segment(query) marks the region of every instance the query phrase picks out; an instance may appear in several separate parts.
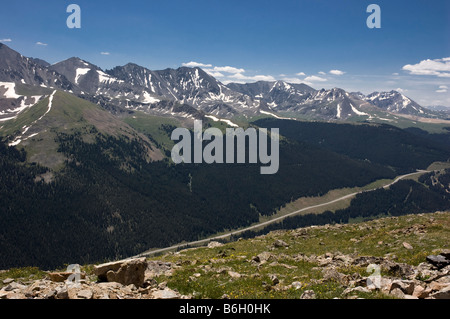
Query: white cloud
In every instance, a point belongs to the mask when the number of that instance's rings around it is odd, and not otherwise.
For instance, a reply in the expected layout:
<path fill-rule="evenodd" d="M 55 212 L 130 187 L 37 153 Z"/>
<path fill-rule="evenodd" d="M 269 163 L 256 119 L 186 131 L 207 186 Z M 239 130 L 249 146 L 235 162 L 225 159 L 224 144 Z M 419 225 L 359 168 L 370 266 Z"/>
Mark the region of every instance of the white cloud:
<path fill-rule="evenodd" d="M 317 73 L 321 75 L 326 75 L 326 73 L 322 71 L 321 71 Z"/>
<path fill-rule="evenodd" d="M 230 66 L 214 66 L 214 68 L 212 64 L 206 64 L 192 61 L 187 63 L 182 63 L 182 66 L 189 67 L 199 67 L 203 68 L 206 73 L 207 71 L 210 75 L 211 74 L 215 72 L 222 72 L 234 74 L 243 73 L 245 72 L 245 70 L 241 68 L 237 68 Z"/>
<path fill-rule="evenodd" d="M 36 45 L 43 46 L 47 46 L 48 44 L 40 42 L 39 40 L 37 43 L 36 41 Z"/>
<path fill-rule="evenodd" d="M 404 93 L 408 91 L 407 89 L 398 88 L 394 90 L 401 93 Z"/>
<path fill-rule="evenodd" d="M 214 67 L 214 69 L 212 70 L 219 72 L 223 72 L 235 74 L 244 73 L 245 71 L 244 69 L 232 67 L 230 66 L 226 66 L 222 67 Z"/>
<path fill-rule="evenodd" d="M 313 75 L 311 76 L 309 76 L 304 79 L 305 82 L 323 82 L 327 81 L 327 79 L 317 76 Z"/>
<path fill-rule="evenodd" d="M 182 63 L 182 66 L 189 67 L 212 67 L 212 65 L 210 64 L 205 64 L 192 61 L 187 63 Z"/>
<path fill-rule="evenodd" d="M 303 81 L 301 79 L 297 78 L 287 77 L 283 77 L 282 80 L 289 83 L 298 84 L 303 83 Z"/>
<path fill-rule="evenodd" d="M 397 73 L 392 73 L 392 75 L 397 76 L 400 74 L 396 72 Z"/>
<path fill-rule="evenodd" d="M 110 52 L 102 52 L 99 54 L 104 55 L 110 55 Z"/>
<path fill-rule="evenodd" d="M 303 72 L 300 72 L 295 74 L 298 76 L 305 76 L 307 75 Z"/>
<path fill-rule="evenodd" d="M 339 76 L 344 74 L 346 73 L 340 70 L 330 70 L 329 73 L 334 75 L 338 75 Z"/>
<path fill-rule="evenodd" d="M 220 81 L 225 84 L 233 82 L 239 83 L 243 83 L 259 81 L 274 81 L 276 80 L 273 76 L 269 75 L 250 75 L 244 74 L 248 71 L 242 68 L 238 68 L 230 66 L 214 66 L 210 64 L 206 64 L 191 61 L 191 62 L 181 64 L 187 67 L 200 67 L 207 73 L 212 76 L 216 78 L 220 78 Z"/>
<path fill-rule="evenodd" d="M 239 81 L 273 81 L 277 80 L 272 76 L 268 75 L 262 75 L 248 76 L 241 73 L 235 73 L 237 74 L 230 75 L 229 78 L 238 80 Z"/>
<path fill-rule="evenodd" d="M 224 74 L 220 72 L 217 72 L 212 69 L 203 69 L 205 72 L 212 76 L 217 78 L 218 77 L 224 77 Z"/>
<path fill-rule="evenodd" d="M 439 93 L 447 93 L 448 86 L 444 85 L 440 85 L 438 89 L 434 92 Z"/>
<path fill-rule="evenodd" d="M 409 64 L 405 65 L 402 69 L 406 71 L 410 72 L 410 74 L 419 75 L 429 75 L 441 77 L 450 77 L 450 57 L 440 59 L 436 59 L 430 60 L 432 59 L 423 60 L 418 63 L 413 65 Z"/>
<path fill-rule="evenodd" d="M 437 93 L 447 93 L 448 89 L 446 86 L 443 85 L 438 87 L 440 88 L 435 91 Z"/>
<path fill-rule="evenodd" d="M 4 38 L 6 39 L 0 39 L 0 42 L 12 42 L 12 39 L 8 38 Z"/>

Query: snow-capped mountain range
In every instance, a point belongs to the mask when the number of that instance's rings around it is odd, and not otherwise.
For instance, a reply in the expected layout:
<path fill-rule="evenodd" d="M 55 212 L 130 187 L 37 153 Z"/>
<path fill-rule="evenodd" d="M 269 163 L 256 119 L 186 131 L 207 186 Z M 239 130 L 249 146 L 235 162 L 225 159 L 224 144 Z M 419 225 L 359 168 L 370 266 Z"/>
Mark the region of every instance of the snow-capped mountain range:
<path fill-rule="evenodd" d="M 375 92 L 366 96 L 360 93 L 349 93 L 339 88 L 317 90 L 305 84 L 293 84 L 282 81 L 269 82 L 265 81 L 244 84 L 232 83 L 225 85 L 198 67 L 192 68 L 184 67 L 154 71 L 132 63 L 106 70 L 81 59 L 74 57 L 52 65 L 43 60 L 28 58 L 0 43 L 0 121 L 5 121 L 12 118 L 26 108 L 38 102 L 41 96 L 26 97 L 17 93 L 17 88 L 26 85 L 69 92 L 95 103 L 113 112 L 140 111 L 158 115 L 176 116 L 190 118 L 200 118 L 206 115 L 216 119 L 231 119 L 239 114 L 246 117 L 261 114 L 267 114 L 276 117 L 295 117 L 319 120 L 345 120 L 356 117 L 362 120 L 371 120 L 381 112 L 428 117 L 438 117 L 438 113 L 422 107 L 404 95 L 396 91 L 386 92 Z"/>

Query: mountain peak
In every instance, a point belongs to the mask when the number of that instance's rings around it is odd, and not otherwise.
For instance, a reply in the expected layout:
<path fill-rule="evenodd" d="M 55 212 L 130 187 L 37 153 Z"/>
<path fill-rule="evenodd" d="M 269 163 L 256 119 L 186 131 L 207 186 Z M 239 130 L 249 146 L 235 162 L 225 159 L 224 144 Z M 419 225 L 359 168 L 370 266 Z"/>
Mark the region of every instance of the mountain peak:
<path fill-rule="evenodd" d="M 101 69 L 95 65 L 84 60 L 78 57 L 72 57 L 70 58 L 54 64 L 50 67 L 57 67 L 63 65 L 67 67 L 73 67 L 86 68 Z"/>

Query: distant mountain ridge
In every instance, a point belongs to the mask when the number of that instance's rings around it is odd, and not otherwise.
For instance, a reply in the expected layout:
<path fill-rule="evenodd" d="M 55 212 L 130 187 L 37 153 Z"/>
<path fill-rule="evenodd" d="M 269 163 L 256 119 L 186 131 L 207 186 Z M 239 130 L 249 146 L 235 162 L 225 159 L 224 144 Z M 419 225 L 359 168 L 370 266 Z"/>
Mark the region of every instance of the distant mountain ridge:
<path fill-rule="evenodd" d="M 207 114 L 220 118 L 231 119 L 237 116 L 251 117 L 260 114 L 328 121 L 333 120 L 340 121 L 354 118 L 358 121 L 384 119 L 386 114 L 404 114 L 425 117 L 438 118 L 442 116 L 442 112 L 432 111 L 421 106 L 398 91 L 372 93 L 366 96 L 361 93 L 351 93 L 339 88 L 317 90 L 305 84 L 295 84 L 282 81 L 262 81 L 244 84 L 232 83 L 225 85 L 200 68 L 181 67 L 176 69 L 153 70 L 131 63 L 105 70 L 76 56 L 52 65 L 43 60 L 25 57 L 3 44 L 0 44 L 0 83 L 17 83 L 63 90 L 98 104 L 107 109 L 117 111 L 143 111 L 150 114 L 190 118 L 201 118 Z M 7 103 L 0 103 L 0 111 L 4 110 Z"/>

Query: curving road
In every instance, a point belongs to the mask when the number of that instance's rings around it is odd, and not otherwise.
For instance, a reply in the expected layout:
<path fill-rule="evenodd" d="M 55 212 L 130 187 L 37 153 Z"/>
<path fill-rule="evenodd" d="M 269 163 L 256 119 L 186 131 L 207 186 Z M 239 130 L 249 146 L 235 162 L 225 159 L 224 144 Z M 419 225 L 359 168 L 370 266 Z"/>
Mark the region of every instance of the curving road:
<path fill-rule="evenodd" d="M 323 203 L 306 207 L 268 221 L 259 223 L 252 226 L 247 227 L 243 229 L 230 232 L 225 234 L 212 237 L 196 241 L 174 245 L 169 247 L 152 250 L 138 255 L 131 258 L 142 257 L 147 256 L 155 254 L 187 247 L 188 246 L 194 246 L 208 243 L 215 240 L 224 239 L 233 235 L 237 235 L 247 231 L 251 230 L 277 222 L 289 217 L 310 209 L 321 207 L 353 197 L 360 193 L 369 192 L 379 188 L 375 188 L 373 189 L 361 191 L 346 195 L 330 201 Z M 422 170 L 417 170 L 416 172 L 403 175 L 398 177 L 392 182 L 387 185 L 383 186 L 384 190 L 388 188 L 404 178 L 414 175 L 427 173 L 432 171 Z"/>

